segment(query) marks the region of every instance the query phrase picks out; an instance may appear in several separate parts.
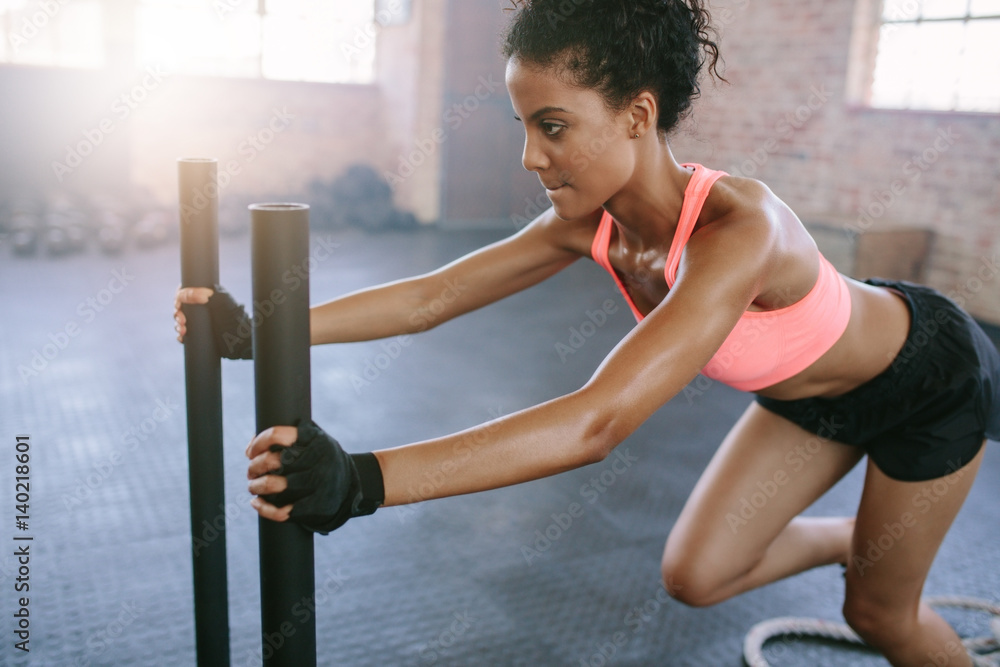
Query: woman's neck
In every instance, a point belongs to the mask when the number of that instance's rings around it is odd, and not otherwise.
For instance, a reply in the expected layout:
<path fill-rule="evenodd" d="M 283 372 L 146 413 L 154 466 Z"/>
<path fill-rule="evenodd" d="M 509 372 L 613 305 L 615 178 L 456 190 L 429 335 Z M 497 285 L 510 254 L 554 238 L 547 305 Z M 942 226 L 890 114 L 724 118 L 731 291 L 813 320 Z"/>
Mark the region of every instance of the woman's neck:
<path fill-rule="evenodd" d="M 649 143 L 638 148 L 635 168 L 632 177 L 625 186 L 604 204 L 604 208 L 612 215 L 626 244 L 638 251 L 670 243 L 678 222 L 686 188 L 693 172 L 677 163 L 667 142 L 661 142 L 654 137 L 647 137 Z"/>

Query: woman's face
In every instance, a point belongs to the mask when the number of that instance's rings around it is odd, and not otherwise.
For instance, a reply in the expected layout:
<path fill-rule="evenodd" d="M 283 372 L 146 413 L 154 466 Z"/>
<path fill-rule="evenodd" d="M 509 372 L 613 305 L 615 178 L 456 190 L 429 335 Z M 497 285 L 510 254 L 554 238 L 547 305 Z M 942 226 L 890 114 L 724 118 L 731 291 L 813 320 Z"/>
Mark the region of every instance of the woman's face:
<path fill-rule="evenodd" d="M 526 136 L 522 162 L 526 169 L 537 173 L 558 216 L 564 219 L 582 218 L 600 208 L 628 182 L 632 175 L 635 163 L 634 143 L 630 143 L 632 116 L 628 113 L 615 114 L 607 108 L 601 95 L 593 90 L 572 85 L 555 68 L 544 68 L 512 59 L 507 64 L 506 81 L 516 117 L 524 123 Z"/>

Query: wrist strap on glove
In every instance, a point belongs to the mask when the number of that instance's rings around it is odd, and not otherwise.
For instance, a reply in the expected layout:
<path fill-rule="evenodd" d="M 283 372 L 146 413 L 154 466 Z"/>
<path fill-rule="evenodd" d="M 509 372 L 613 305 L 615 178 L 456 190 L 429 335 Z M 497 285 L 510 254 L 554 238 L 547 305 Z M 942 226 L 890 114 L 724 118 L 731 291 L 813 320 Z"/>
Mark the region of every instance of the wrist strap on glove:
<path fill-rule="evenodd" d="M 361 497 L 352 516 L 361 516 L 373 514 L 384 502 L 384 490 L 383 477 L 379 463 L 373 452 L 350 454 L 358 473 Z"/>

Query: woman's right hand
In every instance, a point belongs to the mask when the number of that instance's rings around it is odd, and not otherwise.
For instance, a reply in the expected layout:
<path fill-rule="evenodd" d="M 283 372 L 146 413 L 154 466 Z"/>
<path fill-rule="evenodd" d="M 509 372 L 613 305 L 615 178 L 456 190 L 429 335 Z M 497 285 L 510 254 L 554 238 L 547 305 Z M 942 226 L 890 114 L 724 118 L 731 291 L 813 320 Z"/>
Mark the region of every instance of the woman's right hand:
<path fill-rule="evenodd" d="M 182 304 L 206 304 L 213 293 L 211 288 L 190 287 L 186 288 L 179 286 L 175 295 L 174 309 L 175 331 L 178 333 L 177 340 L 183 344 L 183 338 L 186 332 L 186 318 L 182 309 Z"/>
<path fill-rule="evenodd" d="M 175 297 L 175 329 L 178 334 L 178 339 L 182 344 L 186 330 L 186 318 L 182 310 L 183 305 L 199 305 L 203 304 L 207 307 L 211 324 L 211 334 L 217 351 L 221 357 L 231 359 L 252 359 L 252 322 L 242 305 L 236 302 L 230 294 L 219 284 L 213 288 L 179 288 Z"/>

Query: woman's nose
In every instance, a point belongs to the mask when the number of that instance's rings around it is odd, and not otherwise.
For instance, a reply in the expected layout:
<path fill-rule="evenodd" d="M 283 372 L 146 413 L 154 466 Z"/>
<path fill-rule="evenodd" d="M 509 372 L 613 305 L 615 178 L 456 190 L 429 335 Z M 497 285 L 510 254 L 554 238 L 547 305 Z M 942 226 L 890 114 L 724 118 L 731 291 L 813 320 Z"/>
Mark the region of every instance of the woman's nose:
<path fill-rule="evenodd" d="M 550 165 L 549 161 L 543 150 L 540 150 L 536 142 L 526 135 L 522 158 L 522 164 L 527 171 L 539 172 L 547 169 Z"/>

